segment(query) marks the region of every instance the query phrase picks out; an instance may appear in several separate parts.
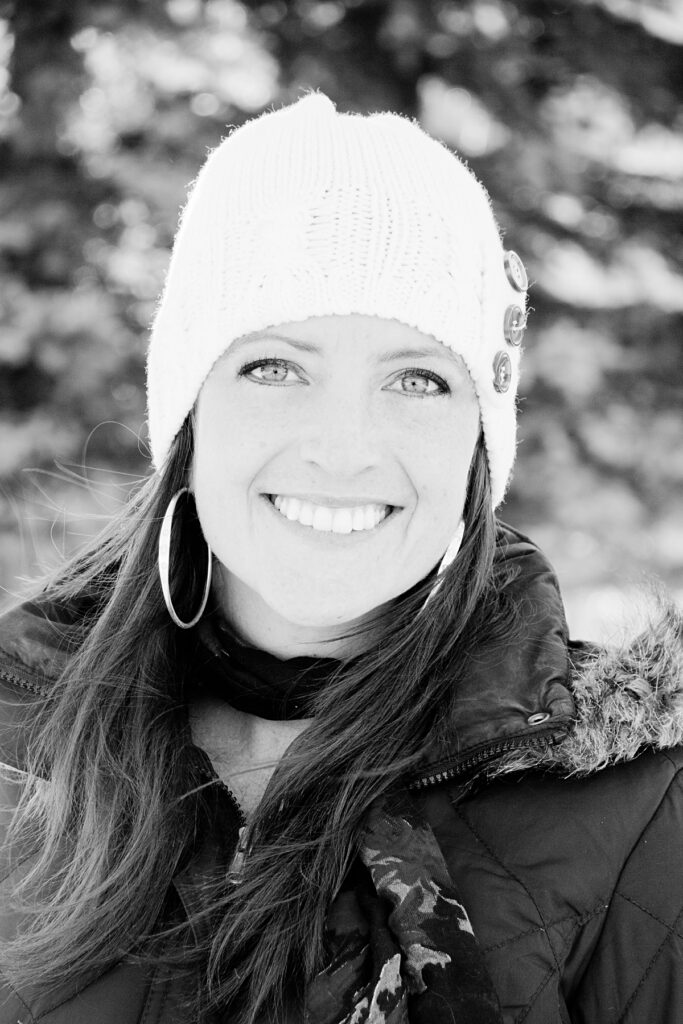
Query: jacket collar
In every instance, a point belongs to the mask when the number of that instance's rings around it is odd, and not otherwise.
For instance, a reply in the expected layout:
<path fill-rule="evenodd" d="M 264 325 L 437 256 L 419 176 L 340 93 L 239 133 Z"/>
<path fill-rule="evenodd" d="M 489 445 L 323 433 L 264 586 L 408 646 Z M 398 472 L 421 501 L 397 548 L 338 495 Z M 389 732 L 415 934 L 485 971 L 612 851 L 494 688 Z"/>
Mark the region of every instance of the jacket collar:
<path fill-rule="evenodd" d="M 424 768 L 410 783 L 417 787 L 449 778 L 468 767 L 495 762 L 497 771 L 538 765 L 553 766 L 570 773 L 588 773 L 618 761 L 632 759 L 644 747 L 671 747 L 683 742 L 683 627 L 679 611 L 660 602 L 646 635 L 609 650 L 570 641 L 556 576 L 542 552 L 526 537 L 501 522 L 497 555 L 519 571 L 508 592 L 518 625 L 514 638 L 473 649 L 469 657 L 469 669 L 461 683 L 456 721 L 446 740 L 436 741 Z M 22 770 L 25 763 L 23 724 L 30 715 L 32 700 L 48 696 L 68 660 L 69 616 L 46 612 L 30 601 L 4 614 L 0 619 L 0 694 L 6 709 L 0 719 L 0 761 Z"/>
<path fill-rule="evenodd" d="M 571 685 L 572 665 L 569 652 L 568 628 L 558 583 L 554 571 L 541 551 L 525 536 L 501 523 L 502 529 L 498 537 L 497 559 L 504 560 L 513 577 L 505 590 L 510 629 L 505 629 L 503 638 L 497 642 L 486 637 L 469 652 L 467 670 L 458 682 L 458 697 L 455 714 L 446 737 L 435 740 L 425 772 L 411 782 L 414 787 L 440 781 L 492 760 L 511 748 L 545 749 L 563 739 L 569 730 L 575 711 Z"/>

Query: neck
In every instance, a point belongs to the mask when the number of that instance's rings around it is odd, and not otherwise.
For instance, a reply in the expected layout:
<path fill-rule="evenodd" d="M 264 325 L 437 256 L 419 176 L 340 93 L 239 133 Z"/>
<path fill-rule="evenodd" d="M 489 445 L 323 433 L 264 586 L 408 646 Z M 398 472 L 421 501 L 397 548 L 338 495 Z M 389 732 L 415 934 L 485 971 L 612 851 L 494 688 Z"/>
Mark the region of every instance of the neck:
<path fill-rule="evenodd" d="M 263 767 L 273 767 L 293 740 L 310 725 L 312 719 L 299 719 L 288 721 L 273 721 L 240 711 L 214 698 L 203 698 L 192 702 L 190 709 L 190 717 L 193 739 L 207 751 L 214 763 L 232 761 L 234 767 L 248 765 Z"/>
<path fill-rule="evenodd" d="M 213 588 L 214 597 L 221 612 L 233 630 L 243 642 L 282 659 L 287 659 L 300 656 L 313 658 L 322 657 L 344 660 L 356 657 L 372 646 L 378 632 L 370 627 L 375 612 L 335 626 L 316 626 L 294 623 L 284 618 L 267 605 L 257 593 L 220 565 L 214 573 Z M 363 628 L 358 636 L 340 636 L 340 634 Z"/>
<path fill-rule="evenodd" d="M 310 724 L 310 718 L 293 721 L 270 721 L 236 710 L 223 702 L 209 698 L 192 702 L 188 711 L 193 742 L 207 753 L 217 775 L 230 789 L 244 815 L 249 819 L 256 811 L 275 768 L 291 744 Z"/>

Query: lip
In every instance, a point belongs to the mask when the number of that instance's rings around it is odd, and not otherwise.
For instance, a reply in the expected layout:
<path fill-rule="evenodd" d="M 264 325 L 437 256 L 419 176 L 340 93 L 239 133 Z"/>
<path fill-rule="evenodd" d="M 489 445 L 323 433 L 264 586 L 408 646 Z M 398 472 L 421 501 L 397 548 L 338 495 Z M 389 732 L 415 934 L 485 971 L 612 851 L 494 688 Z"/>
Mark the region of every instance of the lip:
<path fill-rule="evenodd" d="M 363 543 L 376 536 L 388 524 L 397 518 L 401 509 L 397 507 L 391 507 L 391 511 L 387 515 L 377 526 L 370 530 L 352 531 L 347 534 L 337 533 L 333 531 L 318 531 L 295 520 L 289 520 L 279 512 L 273 504 L 268 494 L 262 494 L 265 505 L 281 524 L 295 528 L 303 536 L 315 539 L 320 539 L 324 542 L 345 545 L 353 543 Z"/>
<path fill-rule="evenodd" d="M 301 493 L 288 492 L 280 494 L 283 497 L 294 498 L 321 506 L 332 508 L 352 508 L 369 505 L 389 506 L 392 510 L 401 507 L 388 502 L 381 498 L 348 496 L 338 497 L 319 495 L 309 493 L 305 494 Z M 282 492 L 276 492 L 276 494 L 266 494 L 266 497 L 271 498 Z"/>

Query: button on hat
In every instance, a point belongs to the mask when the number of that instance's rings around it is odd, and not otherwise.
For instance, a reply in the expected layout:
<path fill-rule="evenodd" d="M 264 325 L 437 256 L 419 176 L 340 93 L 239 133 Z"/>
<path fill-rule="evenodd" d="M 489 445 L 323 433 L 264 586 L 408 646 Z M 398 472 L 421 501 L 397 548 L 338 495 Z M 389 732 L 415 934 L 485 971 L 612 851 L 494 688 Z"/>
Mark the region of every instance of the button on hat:
<path fill-rule="evenodd" d="M 524 265 L 521 259 L 516 252 L 509 250 L 504 254 L 504 265 L 507 278 L 511 285 L 519 292 L 525 292 L 528 288 L 528 279 Z"/>
<path fill-rule="evenodd" d="M 493 382 L 495 390 L 499 393 L 504 393 L 508 391 L 510 387 L 512 376 L 512 366 L 509 354 L 503 351 L 499 351 L 495 356 L 493 368 L 494 371 Z"/>
<path fill-rule="evenodd" d="M 526 315 L 523 309 L 517 305 L 510 305 L 505 312 L 504 325 L 504 334 L 507 341 L 516 346 L 520 344 L 522 340 L 526 326 Z"/>

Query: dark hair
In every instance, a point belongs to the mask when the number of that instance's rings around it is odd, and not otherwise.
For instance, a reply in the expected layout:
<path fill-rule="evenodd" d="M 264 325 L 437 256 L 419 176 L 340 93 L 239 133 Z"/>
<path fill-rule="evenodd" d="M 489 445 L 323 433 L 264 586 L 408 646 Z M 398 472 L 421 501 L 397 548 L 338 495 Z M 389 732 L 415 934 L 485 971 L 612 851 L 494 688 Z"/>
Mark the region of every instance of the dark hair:
<path fill-rule="evenodd" d="M 196 638 L 172 625 L 164 605 L 155 561 L 160 524 L 171 496 L 187 482 L 193 448 L 192 419 L 187 417 L 162 471 L 149 478 L 97 539 L 62 568 L 33 602 L 39 608 L 78 607 L 77 623 L 63 634 L 71 656 L 50 697 L 36 703 L 29 745 L 29 770 L 8 840 L 14 849 L 28 845 L 35 855 L 12 895 L 27 915 L 23 932 L 0 948 L 0 962 L 13 983 L 53 985 L 71 973 L 110 966 L 127 956 L 169 961 L 174 956 L 159 940 L 181 937 L 181 931 L 158 926 L 164 900 L 175 871 L 190 857 L 209 815 L 207 783 L 189 767 L 185 689 Z M 432 600 L 420 611 L 434 583 L 435 570 L 383 612 L 378 640 L 364 654 L 340 665 L 317 700 L 314 720 L 277 766 L 251 826 L 252 849 L 238 886 L 228 886 L 218 874 L 212 881 L 215 911 L 207 945 L 191 950 L 183 938 L 183 965 L 194 970 L 201 963 L 211 1006 L 231 1006 L 231 1021 L 252 1024 L 265 1008 L 277 1014 L 287 991 L 298 991 L 319 966 L 325 914 L 354 857 L 364 818 L 371 803 L 422 761 L 437 729 L 447 729 L 468 647 L 495 624 L 500 592 L 493 571 L 496 531 L 484 442 L 480 435 L 470 469 L 462 546 Z M 171 578 L 173 594 L 201 595 L 206 556 L 198 521 L 187 501 L 184 524 L 172 551 Z"/>

